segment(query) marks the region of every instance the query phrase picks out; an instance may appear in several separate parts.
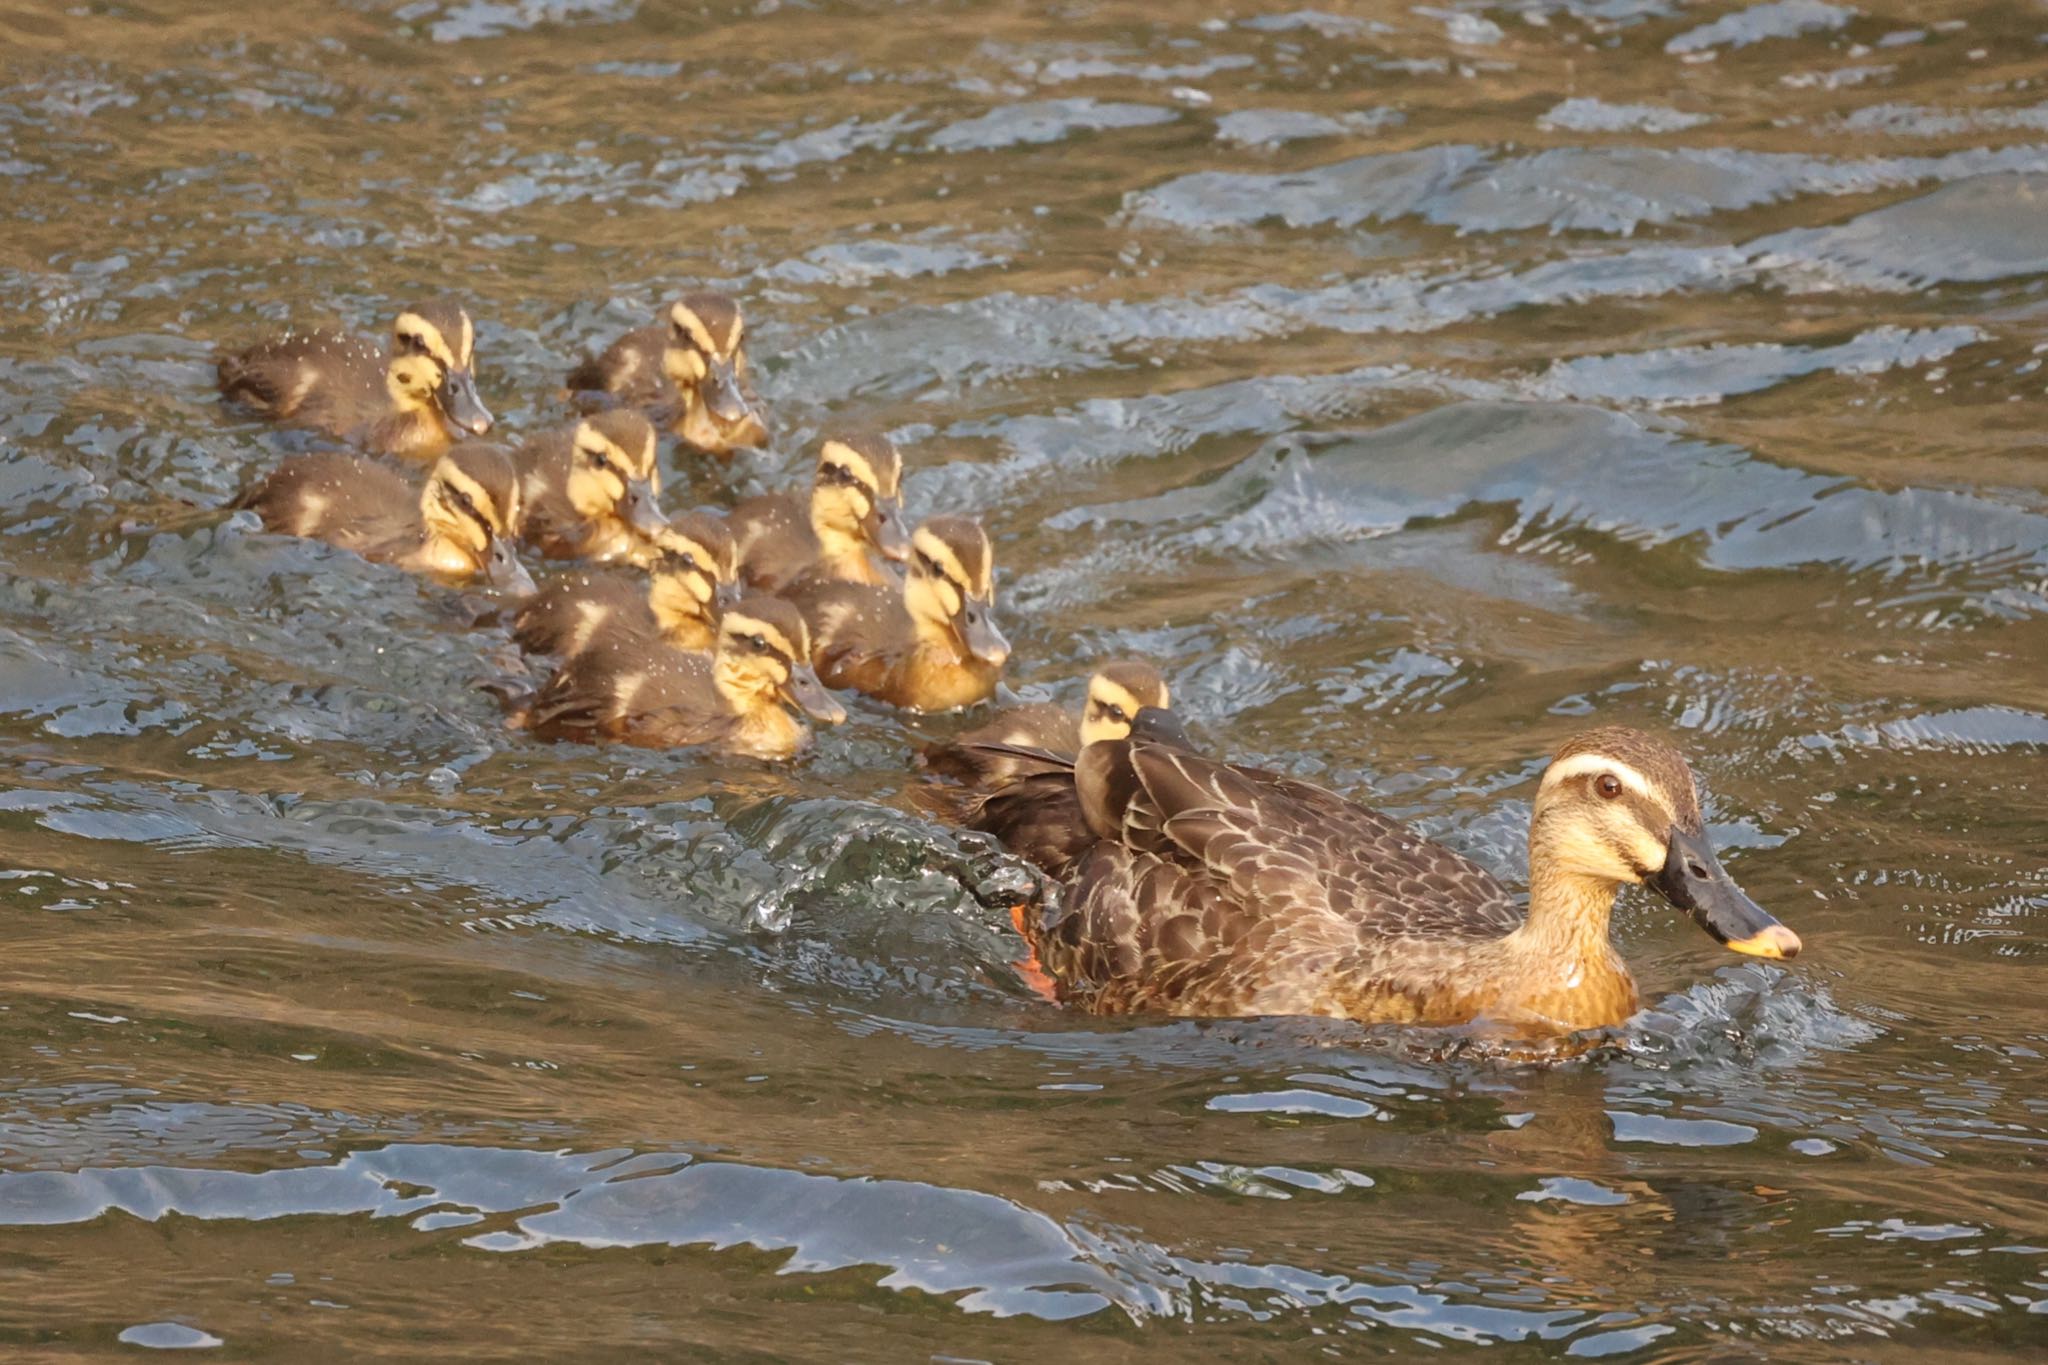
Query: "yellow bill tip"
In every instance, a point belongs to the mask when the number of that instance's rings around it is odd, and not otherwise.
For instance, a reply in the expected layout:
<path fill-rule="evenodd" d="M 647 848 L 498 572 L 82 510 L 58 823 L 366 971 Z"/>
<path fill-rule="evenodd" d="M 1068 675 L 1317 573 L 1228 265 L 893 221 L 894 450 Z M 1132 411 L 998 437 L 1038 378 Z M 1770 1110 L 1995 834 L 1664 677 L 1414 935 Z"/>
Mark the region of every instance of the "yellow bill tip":
<path fill-rule="evenodd" d="M 1775 960 L 1786 960 L 1797 956 L 1803 946 L 1797 934 L 1782 924 L 1773 924 L 1746 939 L 1730 940 L 1726 946 L 1737 953 Z"/>

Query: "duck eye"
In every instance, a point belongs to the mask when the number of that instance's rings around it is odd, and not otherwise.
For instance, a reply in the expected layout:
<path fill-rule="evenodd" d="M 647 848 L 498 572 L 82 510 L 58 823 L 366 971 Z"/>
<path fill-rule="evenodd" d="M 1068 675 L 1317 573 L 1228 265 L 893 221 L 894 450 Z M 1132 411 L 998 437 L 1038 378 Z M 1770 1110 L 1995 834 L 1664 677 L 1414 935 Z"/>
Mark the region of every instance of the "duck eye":
<path fill-rule="evenodd" d="M 1120 706 L 1112 705 L 1107 708 L 1107 714 L 1110 720 L 1117 723 L 1125 723 L 1127 719 L 1126 714 Z"/>
<path fill-rule="evenodd" d="M 759 634 L 750 636 L 748 642 L 755 651 L 766 652 L 768 647 L 765 637 Z"/>
<path fill-rule="evenodd" d="M 1595 790 L 1602 799 L 1611 800 L 1618 798 L 1622 794 L 1623 784 L 1613 773 L 1603 773 L 1595 781 Z"/>

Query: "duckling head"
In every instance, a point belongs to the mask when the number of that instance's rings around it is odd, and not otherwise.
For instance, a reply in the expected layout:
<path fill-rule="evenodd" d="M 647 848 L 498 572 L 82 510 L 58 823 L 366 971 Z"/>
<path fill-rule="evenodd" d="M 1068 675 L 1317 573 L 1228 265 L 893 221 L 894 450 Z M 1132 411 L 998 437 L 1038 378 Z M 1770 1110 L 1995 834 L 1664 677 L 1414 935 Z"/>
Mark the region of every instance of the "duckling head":
<path fill-rule="evenodd" d="M 482 436 L 491 429 L 494 419 L 477 394 L 474 370 L 474 327 L 464 307 L 451 297 L 405 307 L 393 323 L 391 350 L 393 372 L 402 359 L 424 359 L 435 367 L 430 399 L 449 425 L 461 436 Z"/>
<path fill-rule="evenodd" d="M 729 429 L 758 416 L 742 391 L 740 380 L 746 374 L 747 362 L 744 347 L 744 320 L 736 300 L 721 293 L 695 293 L 672 302 L 666 313 L 670 337 L 664 356 L 664 367 L 688 405 L 699 405 L 721 426 Z"/>
<path fill-rule="evenodd" d="M 513 551 L 524 513 L 516 467 L 501 446 L 468 441 L 454 447 L 434 465 L 421 496 L 421 513 L 430 541 L 456 552 L 495 587 L 521 597 L 535 591 L 532 579 Z"/>
<path fill-rule="evenodd" d="M 1163 711 L 1171 708 L 1168 685 L 1155 667 L 1142 661 L 1126 660 L 1105 664 L 1091 676 L 1081 724 L 1082 745 L 1128 737 L 1140 711 L 1149 708 Z"/>
<path fill-rule="evenodd" d="M 826 440 L 820 448 L 814 479 L 810 513 L 813 528 L 828 560 L 864 553 L 869 547 L 893 562 L 908 559 L 912 545 L 903 523 L 900 490 L 902 467 L 901 453 L 885 435 L 862 434 Z"/>
<path fill-rule="evenodd" d="M 659 504 L 660 476 L 656 461 L 657 439 L 653 426 L 640 412 L 616 407 L 580 421 L 573 435 L 573 454 L 564 492 L 579 515 L 594 522 L 617 517 L 642 536 L 653 538 L 668 522 Z"/>
<path fill-rule="evenodd" d="M 1792 958 L 1802 947 L 1798 936 L 1750 899 L 1722 869 L 1707 838 L 1691 769 L 1675 748 L 1650 734 L 1627 727 L 1605 727 L 1579 734 L 1560 749 L 1544 773 L 1532 812 L 1530 841 L 1532 876 L 1550 872 L 1608 886 L 1626 882 L 1644 885 L 1687 914 L 1712 937 L 1738 953 L 1776 959 Z"/>
<path fill-rule="evenodd" d="M 795 607 L 777 598 L 750 595 L 723 613 L 714 662 L 714 677 L 718 689 L 735 711 L 744 714 L 768 706 L 788 704 L 829 725 L 846 720 L 845 709 L 817 677 L 810 659 L 810 638 L 805 620 Z"/>
<path fill-rule="evenodd" d="M 722 519 L 703 512 L 691 512 L 671 521 L 651 537 L 657 554 L 650 568 L 650 605 L 664 633 L 672 634 L 689 622 L 715 623 L 736 575 L 734 542 Z"/>
<path fill-rule="evenodd" d="M 949 637 L 963 654 L 995 668 L 1007 661 L 1011 647 L 994 621 L 993 551 L 989 538 L 980 523 L 970 518 L 943 516 L 926 520 L 913 534 L 910 572 L 904 586 L 904 603 L 921 635 Z"/>

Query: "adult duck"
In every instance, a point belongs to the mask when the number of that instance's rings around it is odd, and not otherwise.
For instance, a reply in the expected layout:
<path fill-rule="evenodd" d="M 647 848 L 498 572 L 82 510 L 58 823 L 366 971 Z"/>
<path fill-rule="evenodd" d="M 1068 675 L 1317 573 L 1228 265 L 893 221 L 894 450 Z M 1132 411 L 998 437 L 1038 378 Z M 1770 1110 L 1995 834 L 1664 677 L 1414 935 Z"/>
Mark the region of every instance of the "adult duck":
<path fill-rule="evenodd" d="M 1485 869 L 1400 822 L 1310 783 L 1205 757 L 1189 750 L 1175 723 L 1155 727 L 1147 710 L 1129 738 L 1088 745 L 1069 769 L 1086 847 L 1052 869 L 1063 885 L 1057 905 L 1018 924 L 1063 1000 L 1105 1015 L 1149 1010 L 1200 1016 L 1323 1015 L 1376 1023 L 1452 1026 L 1484 1021 L 1520 1031 L 1565 1032 L 1618 1025 L 1638 1008 L 1637 986 L 1609 935 L 1611 907 L 1623 884 L 1647 886 L 1734 952 L 1779 960 L 1796 956 L 1801 940 L 1744 894 L 1721 868 L 1707 839 L 1691 770 L 1671 744 L 1636 729 L 1603 726 L 1568 741 L 1548 765 L 1533 803 L 1529 838 L 1531 888 L 1526 908 Z M 1029 828 L 1014 792 L 987 801 L 971 822 L 998 834 Z M 1057 759 L 1043 754 L 1040 771 L 1058 773 Z M 1044 790 L 1063 800 L 1057 779 Z"/>

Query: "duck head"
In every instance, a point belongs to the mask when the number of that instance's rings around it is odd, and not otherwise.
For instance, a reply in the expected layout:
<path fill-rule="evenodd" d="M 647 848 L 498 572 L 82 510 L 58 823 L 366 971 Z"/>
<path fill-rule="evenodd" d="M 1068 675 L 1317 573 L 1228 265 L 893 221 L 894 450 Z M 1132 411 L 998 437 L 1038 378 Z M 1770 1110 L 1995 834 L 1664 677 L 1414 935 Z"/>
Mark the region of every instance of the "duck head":
<path fill-rule="evenodd" d="M 686 409 L 701 410 L 721 432 L 734 432 L 746 427 L 758 428 L 765 436 L 765 426 L 740 385 L 747 372 L 743 316 L 735 299 L 720 293 L 690 294 L 670 304 L 665 315 L 669 333 L 663 367 L 683 398 Z"/>
<path fill-rule="evenodd" d="M 795 607 L 777 598 L 752 596 L 741 599 L 722 615 L 714 662 L 714 675 L 718 689 L 735 711 L 744 714 L 765 706 L 787 704 L 825 724 L 837 724 L 847 719 L 844 707 L 820 681 L 811 665 L 808 626 Z"/>
<path fill-rule="evenodd" d="M 602 412 L 579 422 L 573 437 L 573 457 L 566 487 L 567 498 L 580 516 L 595 521 L 617 518 L 643 537 L 652 538 L 669 523 L 659 504 L 660 477 L 656 462 L 657 438 L 653 427 L 640 412 L 620 407 Z"/>
<path fill-rule="evenodd" d="M 901 562 L 910 556 L 911 542 L 903 523 L 900 491 L 902 460 L 896 446 L 884 436 L 868 434 L 826 440 L 821 447 L 815 471 L 810 511 L 813 530 L 827 559 L 864 558 L 870 550 L 891 561 Z"/>
<path fill-rule="evenodd" d="M 483 436 L 492 428 L 494 419 L 477 394 L 474 370 L 474 327 L 465 309 L 455 300 L 446 298 L 406 307 L 393 322 L 390 356 L 394 369 L 399 361 L 409 358 L 427 361 L 432 365 L 431 400 L 446 423 L 459 437 Z"/>
<path fill-rule="evenodd" d="M 656 553 L 649 567 L 651 607 L 664 633 L 673 635 L 688 629 L 691 622 L 714 628 L 722 609 L 729 603 L 736 573 L 734 541 L 721 519 L 705 512 L 690 512 L 672 520 L 651 537 Z"/>
<path fill-rule="evenodd" d="M 928 519 L 913 534 L 909 576 L 904 583 L 904 603 L 921 636 L 950 638 L 962 658 L 970 658 L 998 669 L 1007 661 L 1011 646 L 995 623 L 992 545 L 981 523 L 969 518 L 947 516 Z"/>
<path fill-rule="evenodd" d="M 1106 663 L 1091 676 L 1082 715 L 1080 735 L 1083 745 L 1129 737 L 1139 713 L 1147 708 L 1165 711 L 1171 706 L 1168 686 L 1156 668 L 1146 662 L 1131 660 Z"/>
<path fill-rule="evenodd" d="M 1634 883 L 1646 886 L 1689 917 L 1716 940 L 1741 954 L 1788 960 L 1801 950 L 1800 938 L 1748 897 L 1720 866 L 1705 831 L 1692 771 L 1675 748 L 1650 734 L 1626 727 L 1606 727 L 1582 733 L 1561 748 L 1544 773 L 1531 818 L 1531 867 L 1603 884 Z"/>
<path fill-rule="evenodd" d="M 453 551 L 494 587 L 516 596 L 532 595 L 536 586 L 514 551 L 523 513 L 520 485 L 512 460 L 500 446 L 468 441 L 454 447 L 435 464 L 422 491 L 420 508 L 427 535 L 436 545 Z"/>

